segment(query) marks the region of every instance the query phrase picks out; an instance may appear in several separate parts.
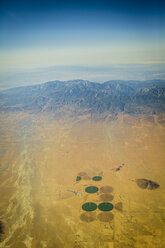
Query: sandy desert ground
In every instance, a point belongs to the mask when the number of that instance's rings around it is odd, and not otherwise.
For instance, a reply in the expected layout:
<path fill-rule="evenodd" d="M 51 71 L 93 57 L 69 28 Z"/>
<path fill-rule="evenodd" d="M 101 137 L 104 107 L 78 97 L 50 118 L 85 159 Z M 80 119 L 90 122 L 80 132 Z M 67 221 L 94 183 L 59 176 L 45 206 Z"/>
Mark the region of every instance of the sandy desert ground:
<path fill-rule="evenodd" d="M 0 143 L 0 220 L 2 224 L 0 247 L 5 248 L 136 248 L 165 248 L 165 172 L 164 168 L 165 162 L 165 117 L 161 116 L 134 116 L 120 114 L 113 119 L 109 116 L 103 120 L 95 119 L 91 120 L 88 115 L 77 118 L 69 118 L 65 117 L 57 119 L 49 114 L 37 115 L 13 112 L 1 114 Z M 103 201 L 107 201 L 113 204 L 113 210 L 105 212 L 97 209 L 88 213 L 82 209 L 82 205 L 88 202 L 92 202 L 98 205 Z M 139 187 L 137 179 L 147 179 L 160 184 L 157 188 L 146 186 Z M 96 186 L 98 191 L 92 194 L 85 192 L 87 186 Z M 99 176 L 103 179 L 99 181 L 91 180 L 95 176 Z"/>

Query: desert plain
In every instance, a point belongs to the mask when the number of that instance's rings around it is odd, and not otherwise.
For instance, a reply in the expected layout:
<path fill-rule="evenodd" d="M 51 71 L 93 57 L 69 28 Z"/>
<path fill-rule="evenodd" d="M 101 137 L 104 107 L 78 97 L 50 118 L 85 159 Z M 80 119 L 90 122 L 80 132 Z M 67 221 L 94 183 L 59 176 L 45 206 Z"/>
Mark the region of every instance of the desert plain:
<path fill-rule="evenodd" d="M 62 116 L 58 118 L 47 113 L 39 115 L 16 111 L 18 112 L 6 112 L 0 114 L 1 125 L 0 130 L 0 204 L 1 238 L 0 247 L 5 248 L 137 248 L 165 248 L 165 242 L 165 191 L 165 174 L 164 170 L 165 158 L 165 115 L 132 115 L 121 113 L 114 116 L 110 114 L 104 117 L 98 115 L 93 118 L 89 115 L 76 116 Z M 114 208 L 110 211 L 101 211 L 97 206 L 104 201 L 110 202 Z M 157 183 L 158 187 L 154 188 L 138 183 L 137 179 L 145 179 Z M 81 207 L 88 202 L 96 203 L 97 209 L 87 212 Z M 95 186 L 99 190 L 95 193 L 88 193 L 85 189 L 90 186 Z M 93 180 L 96 175 L 102 179 L 98 181 Z"/>

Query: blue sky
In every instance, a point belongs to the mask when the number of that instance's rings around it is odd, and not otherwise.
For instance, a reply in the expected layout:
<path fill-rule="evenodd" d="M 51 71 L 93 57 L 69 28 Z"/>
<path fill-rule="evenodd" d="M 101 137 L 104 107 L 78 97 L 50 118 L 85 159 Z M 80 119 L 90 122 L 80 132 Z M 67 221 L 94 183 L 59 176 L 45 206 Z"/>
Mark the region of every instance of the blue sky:
<path fill-rule="evenodd" d="M 161 79 L 165 79 L 165 2 L 158 0 L 128 1 L 130 0 L 90 0 L 78 1 L 62 0 L 58 1 L 54 0 L 30 0 L 26 1 L 0 0 L 0 89 L 43 82 L 56 79 L 65 80 L 80 78 L 100 82 L 112 79 L 132 80 L 131 79 L 139 80 L 152 79 L 156 78 Z"/>
<path fill-rule="evenodd" d="M 49 1 L 38 1 L 32 0 L 27 1 L 23 0 L 22 1 L 2 0 L 0 6 L 0 30 L 1 34 L 0 45 L 0 51 L 1 55 L 0 64 L 1 68 L 30 68 L 60 65 L 101 65 L 116 64 L 149 63 L 163 63 L 165 59 L 165 52 L 164 48 L 165 40 L 165 4 L 161 0 L 141 1 L 110 1 L 97 1 L 87 0 L 83 1 Z"/>

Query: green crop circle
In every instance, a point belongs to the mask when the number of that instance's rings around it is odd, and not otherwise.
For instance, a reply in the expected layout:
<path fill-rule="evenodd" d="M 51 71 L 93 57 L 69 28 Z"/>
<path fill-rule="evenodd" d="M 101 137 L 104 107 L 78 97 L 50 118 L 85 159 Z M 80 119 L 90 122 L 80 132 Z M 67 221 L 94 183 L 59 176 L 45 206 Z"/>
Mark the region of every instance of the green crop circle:
<path fill-rule="evenodd" d="M 102 211 L 111 211 L 113 208 L 113 204 L 112 204 L 108 202 L 104 202 L 98 205 L 98 209 Z"/>
<path fill-rule="evenodd" d="M 92 211 L 93 211 L 97 209 L 97 205 L 95 203 L 91 202 L 88 202 L 82 205 L 82 209 L 89 212 Z"/>
<path fill-rule="evenodd" d="M 82 178 L 79 176 L 77 176 L 76 179 L 76 181 L 80 181 Z"/>
<path fill-rule="evenodd" d="M 92 179 L 95 181 L 101 181 L 102 179 L 102 177 L 100 176 L 94 176 Z"/>
<path fill-rule="evenodd" d="M 98 190 L 99 189 L 95 186 L 90 186 L 86 188 L 85 187 L 85 191 L 88 193 L 96 193 Z"/>

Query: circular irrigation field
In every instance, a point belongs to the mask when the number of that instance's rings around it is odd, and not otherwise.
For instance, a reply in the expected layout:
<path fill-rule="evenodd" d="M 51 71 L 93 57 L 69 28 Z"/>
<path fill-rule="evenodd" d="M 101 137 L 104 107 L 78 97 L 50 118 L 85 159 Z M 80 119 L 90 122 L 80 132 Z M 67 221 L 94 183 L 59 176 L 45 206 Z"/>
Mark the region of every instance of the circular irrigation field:
<path fill-rule="evenodd" d="M 100 176 L 94 176 L 92 179 L 95 181 L 101 181 L 102 179 L 102 177 Z"/>
<path fill-rule="evenodd" d="M 95 193 L 98 191 L 98 187 L 94 186 L 89 186 L 85 188 L 85 191 L 88 193 L 92 193 L 90 194 Z"/>
<path fill-rule="evenodd" d="M 91 202 L 88 202 L 82 205 L 82 209 L 88 212 L 93 211 L 97 209 L 97 205 L 95 203 Z"/>
<path fill-rule="evenodd" d="M 100 195 L 100 200 L 104 202 L 108 201 L 112 201 L 114 197 L 113 196 L 113 195 L 106 193 Z"/>
<path fill-rule="evenodd" d="M 110 186 L 104 186 L 100 188 L 100 191 L 103 193 L 111 193 L 113 190 L 114 189 Z"/>
<path fill-rule="evenodd" d="M 79 181 L 83 178 L 81 176 L 77 176 L 76 179 L 76 181 Z"/>
<path fill-rule="evenodd" d="M 113 208 L 113 204 L 112 204 L 108 202 L 102 202 L 104 203 L 100 203 L 98 206 L 98 209 L 102 211 L 111 211 Z"/>

